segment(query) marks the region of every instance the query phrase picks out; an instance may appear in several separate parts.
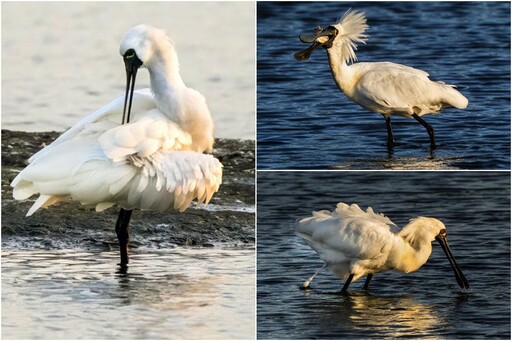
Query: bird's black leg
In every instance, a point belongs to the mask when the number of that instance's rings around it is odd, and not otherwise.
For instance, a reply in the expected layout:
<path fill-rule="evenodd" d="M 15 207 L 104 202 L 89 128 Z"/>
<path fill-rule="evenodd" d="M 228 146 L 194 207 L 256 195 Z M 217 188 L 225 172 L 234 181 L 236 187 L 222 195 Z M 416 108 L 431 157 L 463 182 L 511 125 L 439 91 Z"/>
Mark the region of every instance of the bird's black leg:
<path fill-rule="evenodd" d="M 354 275 L 355 274 L 350 274 L 341 291 L 342 294 L 346 294 L 347 290 L 353 279 Z"/>
<path fill-rule="evenodd" d="M 387 129 L 388 137 L 387 145 L 389 149 L 393 148 L 395 142 L 392 130 L 390 116 L 385 117 Z"/>
<path fill-rule="evenodd" d="M 373 274 L 368 274 L 363 288 L 366 291 L 368 291 L 369 285 L 371 280 L 373 276 Z"/>
<path fill-rule="evenodd" d="M 436 149 L 436 147 L 434 131 L 431 125 L 429 124 L 419 116 L 416 114 L 411 115 L 421 124 L 425 127 L 429 135 L 432 149 Z"/>
<path fill-rule="evenodd" d="M 132 210 L 126 210 L 121 208 L 117 221 L 116 226 L 116 233 L 119 241 L 120 249 L 121 260 L 120 264 L 121 268 L 126 268 L 129 261 L 128 253 L 129 233 L 129 224 L 132 212 Z"/>

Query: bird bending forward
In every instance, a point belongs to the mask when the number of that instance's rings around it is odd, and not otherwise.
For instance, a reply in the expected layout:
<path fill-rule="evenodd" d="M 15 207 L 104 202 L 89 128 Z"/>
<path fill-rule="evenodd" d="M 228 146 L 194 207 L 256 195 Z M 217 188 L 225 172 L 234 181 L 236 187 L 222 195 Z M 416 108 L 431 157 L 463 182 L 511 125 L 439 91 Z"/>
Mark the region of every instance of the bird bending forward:
<path fill-rule="evenodd" d="M 368 290 L 369 284 L 373 274 L 393 270 L 407 273 L 415 271 L 421 267 L 430 257 L 432 250 L 431 242 L 436 239 L 440 244 L 448 258 L 455 274 L 458 284 L 463 288 L 469 288 L 469 284 L 451 253 L 446 237 L 446 228 L 442 222 L 434 218 L 420 217 L 413 219 L 401 230 L 388 218 L 381 214 L 377 214 L 369 207 L 365 212 L 356 204 L 349 205 L 342 203 L 338 203 L 336 210 L 331 212 L 326 210 L 314 212 L 312 216 L 301 220 L 295 227 L 295 231 L 298 236 L 304 239 L 309 246 L 318 253 L 320 257 L 336 276 L 347 280 L 341 292 L 346 292 L 351 282 L 356 280 L 363 276 L 368 276 L 363 289 Z M 304 287 L 308 286 L 315 274 L 305 282 Z"/>
<path fill-rule="evenodd" d="M 427 72 L 403 65 L 389 62 L 365 62 L 353 63 L 358 60 L 354 52 L 357 48 L 356 43 L 365 43 L 367 37 L 364 33 L 368 27 L 364 14 L 350 9 L 337 23 L 326 28 L 317 28 L 314 34 L 306 34 L 299 37 L 303 43 L 313 43 L 309 48 L 295 53 L 294 58 L 300 61 L 308 60 L 313 51 L 321 46 L 326 49 L 332 75 L 337 86 L 347 97 L 367 110 L 382 114 L 386 121 L 388 136 L 387 146 L 391 149 L 395 143 L 391 125 L 391 116 L 396 115 L 409 118 L 413 117 L 426 128 L 429 135 L 432 149 L 436 149 L 434 130 L 421 116 L 428 114 L 437 113 L 444 108 L 451 106 L 462 110 L 467 107 L 468 101 L 454 86 L 439 82 L 431 81 Z"/>
<path fill-rule="evenodd" d="M 75 200 L 84 205 L 95 207 L 98 212 L 115 205 L 121 207 L 116 229 L 121 248 L 121 266 L 128 264 L 128 225 L 133 208 L 162 211 L 173 210 L 185 211 L 194 199 L 200 203 L 208 203 L 222 182 L 222 166 L 216 158 L 202 152 L 213 152 L 213 122 L 204 97 L 196 90 L 186 87 L 179 73 L 178 58 L 172 43 L 162 30 L 146 25 L 139 25 L 129 30 L 121 41 L 120 52 L 124 59 L 127 77 L 126 93 L 80 121 L 49 145 L 31 157 L 28 164 L 11 183 L 14 198 L 21 201 L 39 193 L 38 198 L 28 212 L 28 217 L 40 208 L 49 206 L 63 200 Z M 138 67 L 148 68 L 152 89 L 133 90 Z"/>

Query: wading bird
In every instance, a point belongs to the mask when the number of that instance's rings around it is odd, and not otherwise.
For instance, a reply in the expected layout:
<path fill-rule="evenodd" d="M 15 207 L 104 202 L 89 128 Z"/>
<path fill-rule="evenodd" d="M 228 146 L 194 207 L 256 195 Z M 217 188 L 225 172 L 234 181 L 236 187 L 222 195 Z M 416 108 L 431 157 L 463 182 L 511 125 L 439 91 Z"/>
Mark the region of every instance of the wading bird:
<path fill-rule="evenodd" d="M 453 269 L 457 281 L 461 288 L 469 288 L 469 284 L 455 260 L 450 250 L 446 237 L 446 229 L 443 223 L 436 218 L 418 217 L 412 220 L 400 231 L 391 220 L 383 215 L 375 213 L 369 206 L 364 212 L 357 204 L 348 205 L 343 203 L 338 203 L 336 210 L 332 212 L 326 210 L 314 212 L 312 216 L 301 220 L 295 227 L 296 234 L 305 240 L 308 245 L 318 253 L 320 257 L 336 276 L 346 280 L 341 293 L 346 293 L 351 282 L 356 280 L 363 276 L 367 276 L 363 289 L 367 291 L 373 274 L 393 270 L 407 273 L 415 271 L 421 267 L 430 257 L 432 250 L 431 242 L 436 239 L 443 249 Z M 303 284 L 305 289 L 313 279 L 317 272 Z"/>
<path fill-rule="evenodd" d="M 432 149 L 436 148 L 434 129 L 421 116 L 433 113 L 437 113 L 445 107 L 451 106 L 460 109 L 467 108 L 468 100 L 451 85 L 440 82 L 431 81 L 427 72 L 403 65 L 389 62 L 365 62 L 353 63 L 358 60 L 354 52 L 357 48 L 356 43 L 365 43 L 367 37 L 364 33 L 368 27 L 364 13 L 350 10 L 336 23 L 324 29 L 318 27 L 314 34 L 306 34 L 299 37 L 303 43 L 313 43 L 310 47 L 295 54 L 295 59 L 302 61 L 308 60 L 313 51 L 321 46 L 326 49 L 332 75 L 337 86 L 347 97 L 367 110 L 382 114 L 386 121 L 388 135 L 387 146 L 391 150 L 395 143 L 391 125 L 391 116 L 395 115 L 409 118 L 413 117 L 426 128 L 429 135 Z"/>
<path fill-rule="evenodd" d="M 125 94 L 83 119 L 42 150 L 32 156 L 27 167 L 20 172 L 12 182 L 14 199 L 24 200 L 35 194 L 40 195 L 26 215 L 30 216 L 41 207 L 46 207 L 63 200 L 72 199 L 102 211 L 116 204 L 121 207 L 116 226 L 116 233 L 120 244 L 121 268 L 125 269 L 128 263 L 129 223 L 133 209 L 166 211 L 173 210 L 185 211 L 195 198 L 200 204 L 209 202 L 213 194 L 218 190 L 222 180 L 222 166 L 216 158 L 203 152 L 212 152 L 214 139 L 213 134 L 213 122 L 204 97 L 197 91 L 186 86 L 180 75 L 177 55 L 172 43 L 163 30 L 145 25 L 138 25 L 129 30 L 121 40 L 120 51 L 124 61 L 127 77 Z M 134 91 L 137 70 L 143 66 L 149 71 L 151 88 Z"/>

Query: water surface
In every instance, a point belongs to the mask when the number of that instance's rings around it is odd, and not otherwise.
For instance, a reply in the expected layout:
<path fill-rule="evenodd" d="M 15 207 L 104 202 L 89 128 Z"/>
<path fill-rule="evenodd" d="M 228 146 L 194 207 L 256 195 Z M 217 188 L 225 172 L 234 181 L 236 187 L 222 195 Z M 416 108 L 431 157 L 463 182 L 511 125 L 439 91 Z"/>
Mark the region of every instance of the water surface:
<path fill-rule="evenodd" d="M 504 172 L 258 172 L 257 301 L 258 339 L 380 339 L 403 338 L 468 339 L 510 339 L 510 173 Z M 340 201 L 359 204 L 363 209 L 370 205 L 376 212 L 383 213 L 401 228 L 416 216 L 431 216 L 442 220 L 447 228 L 448 239 L 453 253 L 470 284 L 470 289 L 466 291 L 459 288 L 448 261 L 438 243 L 434 242 L 432 255 L 426 264 L 417 271 L 409 274 L 391 272 L 375 275 L 370 286 L 370 295 L 363 294 L 364 277 L 350 285 L 351 295 L 347 297 L 337 295 L 344 283 L 325 269 L 311 282 L 312 290 L 300 291 L 299 286 L 323 265 L 317 254 L 293 233 L 293 225 L 298 219 L 309 216 L 313 210 L 333 210 Z"/>
<path fill-rule="evenodd" d="M 254 285 L 254 249 L 183 248 L 151 250 L 140 248 L 133 252 L 128 275 L 119 274 L 115 272 L 118 251 L 95 252 L 77 249 L 50 250 L 9 248 L 2 249 L 2 338 L 7 339 L 254 339 L 255 332 Z"/>
<path fill-rule="evenodd" d="M 30 131 L 62 131 L 123 93 L 125 84 L 124 66 L 118 50 L 122 35 L 132 26 L 143 23 L 165 29 L 175 44 L 179 58 L 182 77 L 187 85 L 196 89 L 205 95 L 216 126 L 215 137 L 222 137 L 254 139 L 255 97 L 255 4 L 250 2 L 21 2 L 2 3 L 2 125 L 3 129 Z M 138 73 L 136 88 L 149 87 L 149 77 L 146 69 Z"/>
<path fill-rule="evenodd" d="M 370 2 L 294 2 L 258 2 L 257 53 L 258 169 L 510 169 L 510 2 Z M 448 107 L 439 115 L 427 115 L 423 118 L 432 125 L 436 134 L 438 149 L 431 153 L 427 131 L 415 119 L 393 118 L 392 123 L 397 144 L 393 154 L 389 154 L 386 145 L 387 134 L 385 121 L 381 115 L 369 112 L 346 98 L 337 88 L 332 78 L 325 51 L 321 49 L 316 50 L 308 62 L 298 62 L 293 57 L 294 53 L 308 46 L 299 42 L 298 35 L 312 32 L 317 25 L 324 27 L 334 23 L 349 8 L 364 11 L 369 22 L 367 45 L 360 45 L 356 52 L 360 62 L 387 61 L 403 64 L 427 71 L 432 79 L 456 85 L 469 101 L 469 107 L 463 111 Z"/>

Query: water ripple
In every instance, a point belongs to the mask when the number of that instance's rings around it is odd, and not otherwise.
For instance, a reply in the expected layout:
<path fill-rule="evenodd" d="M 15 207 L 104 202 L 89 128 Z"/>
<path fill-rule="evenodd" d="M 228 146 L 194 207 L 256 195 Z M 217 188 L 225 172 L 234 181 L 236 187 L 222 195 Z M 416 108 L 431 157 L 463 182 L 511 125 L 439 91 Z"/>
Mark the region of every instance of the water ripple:
<path fill-rule="evenodd" d="M 4 247 L 2 253 L 2 337 L 6 339 L 172 339 L 254 339 L 254 251 L 245 249 L 195 249 L 147 250 L 142 254 L 134 254 L 128 274 L 115 273 L 113 266 L 118 256 L 118 252 L 104 252 L 100 254 L 77 250 L 30 250 L 8 249 Z M 237 324 L 225 324 L 236 319 Z"/>

